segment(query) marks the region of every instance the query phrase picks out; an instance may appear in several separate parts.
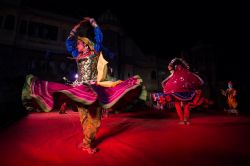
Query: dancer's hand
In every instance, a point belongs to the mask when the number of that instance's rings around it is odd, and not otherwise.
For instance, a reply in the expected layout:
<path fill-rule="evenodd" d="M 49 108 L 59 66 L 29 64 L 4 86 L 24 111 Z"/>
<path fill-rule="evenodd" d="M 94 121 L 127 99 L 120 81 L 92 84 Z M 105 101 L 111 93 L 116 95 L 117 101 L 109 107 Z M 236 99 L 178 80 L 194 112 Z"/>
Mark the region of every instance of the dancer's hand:
<path fill-rule="evenodd" d="M 84 17 L 83 21 L 90 21 L 91 18 L 89 17 Z"/>
<path fill-rule="evenodd" d="M 81 24 L 87 22 L 88 22 L 92 25 L 90 26 L 97 27 L 97 24 L 94 18 L 86 17 L 85 16 L 82 22 L 81 20 Z"/>
<path fill-rule="evenodd" d="M 226 94 L 225 90 L 221 89 L 220 90 L 222 95 L 226 96 Z"/>

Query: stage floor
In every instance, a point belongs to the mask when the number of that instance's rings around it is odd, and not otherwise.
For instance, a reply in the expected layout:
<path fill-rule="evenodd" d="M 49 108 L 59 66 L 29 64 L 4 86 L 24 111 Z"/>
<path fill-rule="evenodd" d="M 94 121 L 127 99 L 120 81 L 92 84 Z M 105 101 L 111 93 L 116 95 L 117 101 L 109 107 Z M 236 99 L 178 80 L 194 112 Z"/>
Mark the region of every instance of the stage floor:
<path fill-rule="evenodd" d="M 177 116 L 175 112 L 150 111 L 139 111 L 132 113 L 126 113 L 112 114 L 108 117 L 103 119 L 101 127 L 97 136 L 97 145 L 101 150 L 92 156 L 78 148 L 83 136 L 77 112 L 67 111 L 67 114 L 58 114 L 58 112 L 42 113 L 31 113 L 1 131 L 0 136 L 0 166 L 14 166 L 18 165 L 29 166 L 73 166 L 94 165 L 111 166 L 109 165 L 126 166 L 141 165 L 145 166 L 164 165 L 175 166 L 179 165 L 186 166 L 211 166 L 218 165 L 222 166 L 235 165 L 250 165 L 250 116 L 239 115 L 238 117 L 221 113 L 217 114 L 214 112 L 192 112 L 192 126 L 178 125 Z"/>

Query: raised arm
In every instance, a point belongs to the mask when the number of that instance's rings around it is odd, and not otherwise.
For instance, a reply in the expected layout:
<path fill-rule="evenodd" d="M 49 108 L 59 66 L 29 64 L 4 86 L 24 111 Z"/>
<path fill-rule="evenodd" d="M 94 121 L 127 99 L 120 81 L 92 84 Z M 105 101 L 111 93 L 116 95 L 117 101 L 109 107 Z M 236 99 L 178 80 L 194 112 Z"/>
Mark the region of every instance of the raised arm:
<path fill-rule="evenodd" d="M 100 28 L 97 24 L 95 20 L 93 18 L 85 17 L 82 21 L 73 27 L 67 39 L 66 40 L 66 47 L 67 51 L 71 53 L 73 57 L 77 57 L 78 56 L 78 52 L 76 47 L 77 37 L 77 31 L 80 26 L 84 24 L 83 23 L 89 22 L 94 29 L 94 35 L 95 33 L 94 42 L 94 48 L 96 52 L 100 52 L 102 48 L 103 35 Z"/>
<path fill-rule="evenodd" d="M 66 48 L 68 52 L 70 52 L 73 57 L 77 57 L 78 55 L 78 51 L 76 47 L 77 35 L 76 36 L 77 30 L 80 26 L 80 23 L 79 23 L 73 27 L 67 39 L 66 40 Z"/>
<path fill-rule="evenodd" d="M 100 28 L 96 22 L 94 18 L 85 17 L 84 20 L 89 22 L 94 29 L 94 48 L 96 52 L 98 52 L 102 51 L 103 46 L 102 44 L 103 40 L 103 36 L 102 32 Z"/>

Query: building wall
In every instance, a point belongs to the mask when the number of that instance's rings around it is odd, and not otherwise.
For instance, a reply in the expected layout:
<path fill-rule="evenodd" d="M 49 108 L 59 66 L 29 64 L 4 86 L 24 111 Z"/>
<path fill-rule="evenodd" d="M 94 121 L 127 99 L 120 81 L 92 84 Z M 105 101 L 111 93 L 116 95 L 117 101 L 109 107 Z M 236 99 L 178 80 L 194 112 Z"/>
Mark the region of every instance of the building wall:
<path fill-rule="evenodd" d="M 19 101 L 21 96 L 21 91 L 26 74 L 33 74 L 47 80 L 62 82 L 62 77 L 66 75 L 70 76 L 71 72 L 75 70 L 75 63 L 65 57 L 70 56 L 66 51 L 65 46 L 65 41 L 66 37 L 65 33 L 69 31 L 75 21 L 74 19 L 50 14 L 45 12 L 37 11 L 30 9 L 24 10 L 12 6 L 10 7 L 2 8 L 0 11 L 0 52 L 1 58 L 0 65 L 1 75 L 0 80 L 1 84 L 0 89 L 0 103 L 6 103 Z"/>
<path fill-rule="evenodd" d="M 7 102 L 12 100 L 14 95 L 16 100 L 20 100 L 20 93 L 26 74 L 33 74 L 43 79 L 51 81 L 63 82 L 62 77 L 65 76 L 72 80 L 74 79 L 74 73 L 76 73 L 76 66 L 75 61 L 68 59 L 71 55 L 65 51 L 65 40 L 74 24 L 79 21 L 72 18 L 32 9 L 8 8 L 7 7 L 0 11 L 0 48 L 1 58 L 0 65 L 1 73 L 0 82 L 2 83 L 1 90 L 0 102 Z M 136 75 L 140 75 L 148 91 L 153 91 L 161 89 L 160 84 L 162 77 L 159 77 L 158 71 L 160 70 L 157 59 L 153 56 L 146 56 L 131 38 L 125 34 L 120 26 L 116 23 L 117 19 L 109 12 L 107 16 L 100 15 L 101 20 L 100 25 L 104 34 L 104 44 L 115 56 L 114 62 L 110 62 L 114 70 L 114 76 L 118 79 L 126 79 L 131 76 Z M 16 84 L 9 84 L 9 82 L 18 82 L 18 86 L 14 87 Z M 9 97 L 4 97 L 6 93 Z M 84 29 L 81 32 L 86 33 Z M 110 17 L 113 19 L 110 21 Z"/>

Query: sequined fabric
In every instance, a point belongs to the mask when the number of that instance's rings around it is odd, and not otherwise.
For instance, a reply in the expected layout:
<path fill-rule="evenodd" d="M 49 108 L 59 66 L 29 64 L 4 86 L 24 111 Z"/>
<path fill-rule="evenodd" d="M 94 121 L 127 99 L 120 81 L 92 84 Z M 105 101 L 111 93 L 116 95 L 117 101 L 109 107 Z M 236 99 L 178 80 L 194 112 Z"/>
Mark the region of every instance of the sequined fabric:
<path fill-rule="evenodd" d="M 97 68 L 98 56 L 95 54 L 93 54 L 85 58 L 78 60 L 77 64 L 78 70 L 78 82 L 88 83 L 92 82 L 96 82 L 97 76 Z"/>

